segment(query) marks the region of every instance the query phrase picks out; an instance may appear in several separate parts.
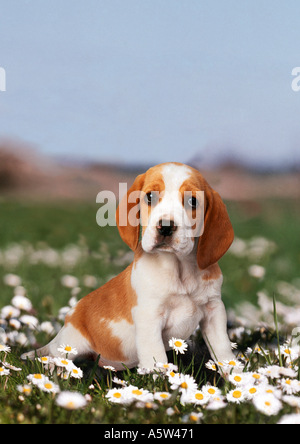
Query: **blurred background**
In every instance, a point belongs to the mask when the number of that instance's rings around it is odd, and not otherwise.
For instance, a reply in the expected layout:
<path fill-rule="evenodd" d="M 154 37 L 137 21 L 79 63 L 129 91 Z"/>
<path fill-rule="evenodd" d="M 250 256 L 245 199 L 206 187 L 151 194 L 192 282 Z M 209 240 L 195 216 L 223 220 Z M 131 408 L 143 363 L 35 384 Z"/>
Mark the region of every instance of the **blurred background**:
<path fill-rule="evenodd" d="M 199 169 L 226 202 L 237 238 L 232 254 L 223 258 L 225 270 L 224 297 L 231 306 L 242 298 L 256 302 L 257 291 L 276 292 L 280 281 L 299 289 L 300 155 L 300 93 L 292 89 L 292 70 L 300 65 L 299 47 L 300 35 L 299 21 L 300 5 L 299 1 L 259 0 L 244 1 L 230 0 L 63 0 L 2 0 L 0 6 L 0 66 L 6 71 L 6 91 L 0 91 L 0 263 L 3 273 L 12 272 L 19 274 L 37 301 L 50 296 L 45 303 L 59 304 L 55 298 L 59 273 L 72 272 L 80 279 L 89 274 L 95 275 L 98 283 L 121 270 L 131 257 L 119 238 L 115 227 L 102 229 L 96 225 L 96 194 L 102 190 L 111 190 L 118 194 L 119 182 L 132 182 L 135 176 L 154 164 L 170 161 L 183 162 Z M 10 291 L 3 287 L 2 298 L 9 302 Z M 63 260 L 65 248 L 71 251 L 69 263 Z M 251 265 L 260 265 L 263 269 L 249 271 Z"/>
<path fill-rule="evenodd" d="M 300 3 L 296 0 L 285 3 L 281 1 L 189 0 L 142 1 L 138 0 L 99 0 L 77 1 L 2 0 L 0 8 L 0 66 L 6 70 L 6 91 L 0 93 L 0 142 L 2 157 L 0 177 L 2 185 L 17 181 L 8 170 L 11 157 L 4 159 L 4 152 L 13 153 L 18 160 L 15 173 L 22 184 L 34 181 L 43 182 L 43 177 L 50 177 L 51 193 L 68 194 L 65 169 L 88 170 L 88 175 L 83 174 L 79 189 L 88 187 L 90 181 L 103 179 L 100 185 L 109 186 L 106 168 L 95 174 L 91 165 L 102 164 L 127 171 L 133 167 L 142 170 L 159 162 L 176 161 L 192 164 L 202 170 L 220 168 L 223 164 L 264 172 L 298 172 L 300 168 L 300 93 L 292 89 L 292 68 L 299 66 L 299 25 Z M 228 184 L 227 177 L 224 197 L 231 197 L 234 188 L 241 198 L 249 191 L 238 180 L 239 186 Z M 64 182 L 53 190 L 52 174 Z M 299 188 L 299 182 L 287 182 L 287 188 Z M 283 193 L 282 186 L 278 186 L 274 193 Z M 277 185 L 268 182 L 268 187 L 274 189 Z"/>

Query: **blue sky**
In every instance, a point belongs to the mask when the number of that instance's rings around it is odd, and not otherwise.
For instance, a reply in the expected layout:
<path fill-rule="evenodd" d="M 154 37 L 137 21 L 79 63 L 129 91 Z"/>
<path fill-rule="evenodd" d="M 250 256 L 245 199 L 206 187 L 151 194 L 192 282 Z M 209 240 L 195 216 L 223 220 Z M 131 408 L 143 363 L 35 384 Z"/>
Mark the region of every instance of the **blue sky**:
<path fill-rule="evenodd" d="M 34 144 L 42 153 L 77 157 L 102 161 L 146 163 L 173 161 L 187 162 L 197 154 L 205 162 L 213 161 L 229 154 L 258 165 L 277 165 L 300 160 L 300 93 L 292 90 L 292 69 L 300 65 L 300 2 L 296 0 L 284 1 L 268 0 L 109 0 L 1 0 L 0 5 L 0 66 L 6 70 L 6 92 L 0 92 L 0 137 L 16 138 Z"/>

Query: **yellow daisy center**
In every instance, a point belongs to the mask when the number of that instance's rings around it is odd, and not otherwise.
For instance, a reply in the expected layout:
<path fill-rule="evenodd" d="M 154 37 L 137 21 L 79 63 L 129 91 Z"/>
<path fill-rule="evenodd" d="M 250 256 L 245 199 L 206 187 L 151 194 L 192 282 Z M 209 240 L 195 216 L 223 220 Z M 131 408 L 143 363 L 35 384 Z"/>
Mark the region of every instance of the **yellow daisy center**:
<path fill-rule="evenodd" d="M 175 341 L 174 344 L 176 347 L 181 347 L 182 346 L 182 342 L 178 341 Z"/>
<path fill-rule="evenodd" d="M 242 396 L 242 392 L 237 390 L 233 392 L 232 396 L 236 399 L 240 398 Z"/>
<path fill-rule="evenodd" d="M 289 349 L 285 349 L 284 352 L 287 354 L 291 354 L 291 351 Z"/>
<path fill-rule="evenodd" d="M 229 361 L 229 365 L 234 366 L 236 366 L 236 362 L 234 361 Z"/>
<path fill-rule="evenodd" d="M 42 375 L 40 374 L 34 374 L 34 378 L 37 379 L 42 379 Z"/>
<path fill-rule="evenodd" d="M 133 390 L 132 393 L 136 395 L 142 395 L 142 391 L 141 391 L 137 389 L 135 390 Z"/>
<path fill-rule="evenodd" d="M 266 406 L 271 406 L 271 403 L 267 401 L 265 403 Z"/>
<path fill-rule="evenodd" d="M 190 420 L 195 421 L 195 423 L 198 419 L 199 418 L 195 415 L 191 414 L 190 416 Z"/>
<path fill-rule="evenodd" d="M 68 361 L 64 360 L 61 360 L 61 363 L 65 365 L 68 365 Z"/>
<path fill-rule="evenodd" d="M 249 391 L 250 394 L 253 394 L 257 392 L 257 389 L 254 387 L 252 387 Z"/>
<path fill-rule="evenodd" d="M 53 385 L 51 383 L 47 383 L 43 386 L 47 389 L 49 389 L 53 388 Z"/>
<path fill-rule="evenodd" d="M 211 388 L 209 388 L 208 391 L 208 393 L 212 395 L 215 394 L 215 389 Z"/>
<path fill-rule="evenodd" d="M 188 384 L 185 382 L 184 381 L 181 385 L 181 388 L 186 389 L 188 388 Z"/>
<path fill-rule="evenodd" d="M 120 398 L 122 396 L 121 393 L 117 392 L 113 394 L 113 397 L 118 398 Z"/>
<path fill-rule="evenodd" d="M 160 397 L 164 399 L 168 397 L 168 395 L 166 394 L 160 394 Z"/>
<path fill-rule="evenodd" d="M 196 392 L 195 397 L 197 400 L 202 400 L 204 398 L 203 394 L 199 393 L 197 393 Z"/>
<path fill-rule="evenodd" d="M 73 401 L 69 401 L 67 404 L 67 407 L 72 409 L 73 407 L 74 409 L 75 405 Z"/>
<path fill-rule="evenodd" d="M 240 376 L 236 375 L 234 378 L 235 381 L 237 382 L 241 382 L 242 378 Z"/>

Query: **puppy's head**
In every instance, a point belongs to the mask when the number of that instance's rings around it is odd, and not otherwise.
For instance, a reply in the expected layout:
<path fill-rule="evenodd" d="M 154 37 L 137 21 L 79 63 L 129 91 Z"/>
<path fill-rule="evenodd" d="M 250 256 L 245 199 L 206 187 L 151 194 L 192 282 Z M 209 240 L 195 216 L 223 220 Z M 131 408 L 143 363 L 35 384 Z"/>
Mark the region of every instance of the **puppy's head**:
<path fill-rule="evenodd" d="M 188 166 L 176 163 L 166 163 L 151 168 L 145 173 L 137 177 L 133 184 L 119 204 L 116 214 L 117 225 L 121 236 L 125 243 L 133 250 L 137 248 L 141 232 L 141 243 L 143 250 L 149 253 L 161 251 L 173 253 L 181 257 L 189 255 L 197 244 L 197 261 L 200 269 L 205 269 L 220 259 L 232 243 L 233 237 L 233 230 L 225 206 L 220 197 L 208 184 L 199 172 Z"/>

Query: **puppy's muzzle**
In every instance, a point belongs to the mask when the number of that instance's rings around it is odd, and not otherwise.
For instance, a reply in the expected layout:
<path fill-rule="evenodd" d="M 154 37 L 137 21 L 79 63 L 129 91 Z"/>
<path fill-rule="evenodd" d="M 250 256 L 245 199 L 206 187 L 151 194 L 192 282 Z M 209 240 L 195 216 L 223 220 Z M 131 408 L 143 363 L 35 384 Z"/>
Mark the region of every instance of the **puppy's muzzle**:
<path fill-rule="evenodd" d="M 163 219 L 159 221 L 156 227 L 159 234 L 163 236 L 163 237 L 172 236 L 172 235 L 177 229 L 177 224 L 176 226 L 173 220 L 167 220 Z"/>

